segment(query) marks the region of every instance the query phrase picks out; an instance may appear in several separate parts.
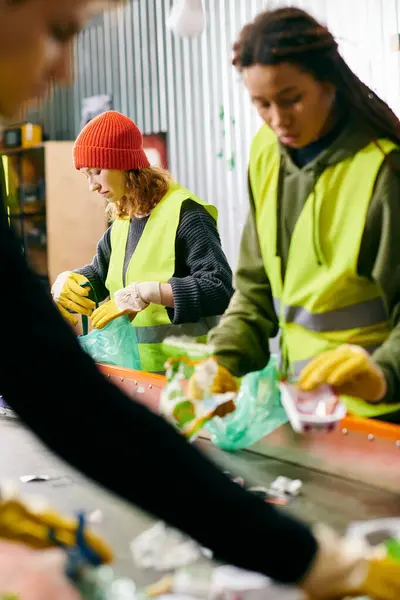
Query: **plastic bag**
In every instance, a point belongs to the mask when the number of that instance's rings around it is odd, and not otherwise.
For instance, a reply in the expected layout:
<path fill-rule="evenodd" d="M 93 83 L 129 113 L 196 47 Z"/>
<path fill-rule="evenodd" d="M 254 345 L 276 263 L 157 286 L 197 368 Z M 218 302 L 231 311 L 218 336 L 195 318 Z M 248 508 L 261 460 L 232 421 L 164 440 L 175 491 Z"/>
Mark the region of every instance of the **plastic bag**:
<path fill-rule="evenodd" d="M 204 551 L 199 544 L 186 535 L 160 521 L 136 537 L 131 543 L 131 547 L 132 557 L 136 567 L 143 569 L 152 569 L 158 571 L 170 571 L 195 562 L 204 555 Z"/>
<path fill-rule="evenodd" d="M 160 402 L 160 414 L 190 440 L 194 440 L 201 430 L 205 423 L 217 415 L 223 416 L 235 409 L 235 393 L 211 394 L 210 390 L 218 371 L 218 366 L 213 356 L 213 349 L 209 346 L 197 343 L 190 338 L 181 337 L 177 338 L 172 337 L 164 340 L 163 349 L 166 355 L 170 357 L 166 363 L 167 384 L 162 391 Z M 195 392 L 188 383 L 195 371 L 202 384 Z"/>
<path fill-rule="evenodd" d="M 246 448 L 252 445 L 282 425 L 288 422 L 288 418 L 280 400 L 280 396 L 277 367 L 277 356 L 271 356 L 269 363 L 263 370 L 249 374 L 242 379 L 240 390 L 235 400 L 236 410 L 222 419 L 217 416 L 204 427 L 211 435 L 212 442 L 224 450 L 232 451 Z"/>
<path fill-rule="evenodd" d="M 78 338 L 82 347 L 92 358 L 95 362 L 127 368 L 137 370 L 141 370 L 141 364 L 138 344 L 135 330 L 127 316 L 121 316 L 111 322 L 102 329 L 95 329 L 86 335 L 83 335 Z"/>

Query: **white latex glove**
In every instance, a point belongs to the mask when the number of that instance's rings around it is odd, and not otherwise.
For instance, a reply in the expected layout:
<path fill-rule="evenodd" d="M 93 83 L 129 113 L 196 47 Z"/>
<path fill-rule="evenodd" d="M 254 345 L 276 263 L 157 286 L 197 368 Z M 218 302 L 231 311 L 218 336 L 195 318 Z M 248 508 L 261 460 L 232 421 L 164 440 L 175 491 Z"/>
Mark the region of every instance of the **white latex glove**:
<path fill-rule="evenodd" d="M 145 309 L 150 303 L 161 304 L 161 291 L 159 282 L 144 282 L 140 283 L 133 283 L 120 290 L 115 293 L 114 298 L 115 303 L 121 311 L 132 311 L 136 312 Z"/>
<path fill-rule="evenodd" d="M 146 308 L 151 303 L 161 304 L 161 291 L 159 282 L 150 282 L 148 283 L 133 283 L 116 292 L 113 299 L 101 305 L 92 313 L 91 321 L 94 328 L 101 329 L 115 319 L 123 315 L 127 315 L 133 319 L 138 313 Z"/>
<path fill-rule="evenodd" d="M 23 600 L 79 600 L 80 595 L 65 576 L 66 554 L 61 550 L 35 550 L 23 545 L 4 541 L 0 541 L 0 597 L 14 597 Z"/>

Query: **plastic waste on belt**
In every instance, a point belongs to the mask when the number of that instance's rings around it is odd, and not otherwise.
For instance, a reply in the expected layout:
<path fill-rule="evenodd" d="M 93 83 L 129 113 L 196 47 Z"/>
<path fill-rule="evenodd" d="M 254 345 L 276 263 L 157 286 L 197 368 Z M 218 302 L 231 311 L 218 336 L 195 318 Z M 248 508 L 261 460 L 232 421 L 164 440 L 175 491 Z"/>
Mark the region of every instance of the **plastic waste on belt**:
<path fill-rule="evenodd" d="M 252 445 L 282 425 L 288 422 L 288 418 L 284 409 L 281 404 L 277 368 L 277 357 L 272 355 L 269 363 L 263 370 L 251 373 L 243 377 L 238 395 L 235 400 L 236 410 L 223 418 L 215 417 L 205 425 L 205 429 L 210 433 L 213 443 L 225 450 L 232 451 L 246 448 Z"/>
<path fill-rule="evenodd" d="M 204 555 L 204 551 L 196 542 L 186 535 L 160 521 L 136 537 L 131 543 L 131 549 L 133 561 L 138 568 L 147 569 L 153 569 L 159 571 L 169 571 L 195 562 Z"/>
<path fill-rule="evenodd" d="M 192 442 L 200 434 L 205 424 L 217 414 L 223 415 L 235 409 L 235 392 L 217 393 L 212 393 L 214 382 L 218 374 L 218 365 L 213 355 L 213 348 L 205 344 L 200 344 L 191 338 L 183 337 L 167 337 L 163 343 L 163 349 L 168 359 L 165 364 L 167 381 L 161 393 L 159 410 L 162 416 L 177 428 L 179 432 Z M 195 372 L 197 376 L 196 385 L 192 385 Z"/>
<path fill-rule="evenodd" d="M 92 358 L 95 362 L 137 370 L 141 370 L 141 364 L 137 339 L 134 327 L 131 324 L 127 316 L 121 316 L 108 324 L 102 329 L 94 329 L 89 333 L 78 338 L 82 347 Z"/>
<path fill-rule="evenodd" d="M 228 565 L 216 567 L 209 565 L 196 565 L 179 570 L 173 574 L 165 577 L 157 583 L 150 586 L 146 589 L 146 596 L 154 598 L 158 597 L 167 600 L 188 600 L 192 599 L 205 600 L 213 599 L 224 600 L 299 600 L 303 596 L 299 590 L 289 587 L 276 584 L 269 579 L 260 574 L 247 571 Z"/>

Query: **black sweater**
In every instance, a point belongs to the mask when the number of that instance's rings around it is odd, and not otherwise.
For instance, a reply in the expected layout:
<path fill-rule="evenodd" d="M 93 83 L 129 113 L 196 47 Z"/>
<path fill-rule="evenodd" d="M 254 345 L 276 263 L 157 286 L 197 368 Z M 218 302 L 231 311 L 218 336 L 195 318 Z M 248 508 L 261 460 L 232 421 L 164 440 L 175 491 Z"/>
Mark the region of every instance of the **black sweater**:
<path fill-rule="evenodd" d="M 0 197 L 0 279 L 3 289 L 0 295 L 1 337 L 4 350 L 0 366 L 1 389 L 7 401 L 31 430 L 59 456 L 108 489 L 187 533 L 226 561 L 241 567 L 256 570 L 283 582 L 294 582 L 303 576 L 316 552 L 316 542 L 308 527 L 281 513 L 233 483 L 161 418 L 129 399 L 118 389 L 106 381 L 90 358 L 80 349 L 78 341 L 53 304 L 50 295 L 27 266 L 18 241 L 9 227 Z M 126 477 L 127 461 L 131 470 L 131 456 L 139 457 L 134 463 L 135 477 Z M 160 498 L 159 489 L 169 490 Z M 92 427 L 94 414 L 96 418 L 96 428 Z M 80 406 L 77 417 L 75 406 Z"/>
<path fill-rule="evenodd" d="M 223 250 L 215 221 L 204 207 L 190 199 L 183 201 L 175 244 L 175 269 L 173 277 L 169 280 L 174 296 L 174 309 L 167 309 L 168 315 L 173 324 L 178 324 L 198 322 L 202 318 L 224 314 L 233 293 L 231 270 Z M 92 263 L 76 270 L 90 280 L 99 301 L 105 300 L 109 295 L 105 285 L 111 253 L 111 228 L 108 228 L 98 245 L 97 251 Z M 125 276 L 127 269 L 148 221 L 149 217 L 131 220 L 125 255 L 123 279 L 126 286 Z"/>

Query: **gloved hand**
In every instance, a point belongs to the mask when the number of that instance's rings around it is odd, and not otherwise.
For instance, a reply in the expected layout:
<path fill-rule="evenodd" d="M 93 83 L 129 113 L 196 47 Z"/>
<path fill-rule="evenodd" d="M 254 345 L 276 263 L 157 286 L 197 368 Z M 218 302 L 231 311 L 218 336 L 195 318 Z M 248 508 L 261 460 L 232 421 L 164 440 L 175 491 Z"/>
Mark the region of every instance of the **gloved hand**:
<path fill-rule="evenodd" d="M 133 318 L 139 312 L 145 309 L 151 303 L 161 304 L 160 282 L 145 282 L 143 283 L 133 283 L 116 292 L 113 299 L 101 305 L 98 309 L 94 311 L 91 318 L 93 327 L 101 329 L 115 319 L 123 315 L 128 315 Z"/>
<path fill-rule="evenodd" d="M 77 600 L 81 597 L 78 592 L 68 580 L 65 574 L 67 555 L 61 550 L 50 550 L 40 551 L 32 549 L 25 545 L 1 541 L 0 546 L 0 598 L 19 598 L 27 600 Z"/>
<path fill-rule="evenodd" d="M 229 392 L 238 392 L 238 385 L 236 380 L 226 368 L 218 364 L 215 359 L 208 359 L 195 366 L 195 371 L 188 383 L 188 397 L 197 400 L 202 400 L 205 394 L 211 392 L 211 394 L 221 394 Z"/>
<path fill-rule="evenodd" d="M 78 321 L 69 311 L 83 315 L 90 316 L 95 308 L 95 302 L 88 297 L 90 293 L 89 280 L 80 274 L 68 271 L 60 274 L 53 285 L 51 291 L 54 300 L 65 319 L 72 325 L 76 325 Z"/>
<path fill-rule="evenodd" d="M 387 557 L 385 548 L 372 548 L 361 541 L 340 539 L 332 530 L 324 526 L 317 526 L 314 531 L 318 544 L 318 552 L 309 571 L 300 583 L 299 586 L 310 600 L 338 600 L 349 597 L 362 597 L 366 596 L 371 600 L 398 600 L 400 596 L 400 563 Z"/>
<path fill-rule="evenodd" d="M 323 353 L 316 357 L 301 371 L 298 383 L 301 389 L 308 392 L 324 384 L 331 385 L 339 395 L 346 395 L 356 397 L 372 403 L 382 400 L 386 394 L 387 386 L 384 374 L 365 350 L 359 346 L 343 345 L 335 349 Z"/>
<path fill-rule="evenodd" d="M 0 538 L 16 542 L 24 543 L 32 548 L 41 549 L 51 548 L 56 546 L 54 539 L 63 546 L 74 547 L 77 541 L 76 536 L 79 525 L 78 519 L 65 517 L 57 512 L 43 508 L 39 510 L 30 506 L 27 502 L 23 502 L 13 496 L 8 499 L 0 502 Z M 112 558 L 112 553 L 108 545 L 97 535 L 89 531 L 85 531 L 85 544 L 98 555 L 103 563 L 109 563 Z M 50 532 L 55 536 L 51 537 Z"/>

